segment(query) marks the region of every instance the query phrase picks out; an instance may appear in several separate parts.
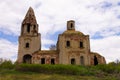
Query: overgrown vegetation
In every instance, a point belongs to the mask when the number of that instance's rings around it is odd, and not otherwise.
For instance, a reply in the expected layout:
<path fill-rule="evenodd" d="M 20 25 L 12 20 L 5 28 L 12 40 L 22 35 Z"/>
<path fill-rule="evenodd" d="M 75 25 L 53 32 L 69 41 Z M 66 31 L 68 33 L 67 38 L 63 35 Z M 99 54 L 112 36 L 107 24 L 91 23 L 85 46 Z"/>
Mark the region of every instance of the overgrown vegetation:
<path fill-rule="evenodd" d="M 97 79 L 100 78 L 104 80 L 104 79 L 107 80 L 120 80 L 120 63 L 116 63 L 112 62 L 114 63 L 105 64 L 94 66 L 88 66 L 72 65 L 48 65 L 32 64 L 14 64 L 9 60 L 7 60 L 3 62 L 0 65 L 0 77 L 1 79 L 3 75 L 11 74 L 14 75 L 18 76 L 15 74 L 37 74 L 35 75 L 42 74 L 50 75 L 52 74 L 59 75 L 74 76 L 82 76 L 97 77 Z"/>
<path fill-rule="evenodd" d="M 15 68 L 15 64 L 11 63 L 13 62 L 9 60 L 6 60 L 0 64 L 0 69 L 14 69 Z"/>
<path fill-rule="evenodd" d="M 17 68 L 15 68 L 17 71 L 21 71 L 25 72 L 23 71 L 29 72 L 30 70 L 30 72 L 45 73 L 49 74 L 53 73 L 58 74 L 63 74 L 78 75 L 90 75 L 93 73 L 90 73 L 88 69 L 85 67 L 81 66 L 77 66 L 73 65 L 75 66 L 71 65 L 47 65 L 33 64 L 21 64 L 15 67 Z"/>

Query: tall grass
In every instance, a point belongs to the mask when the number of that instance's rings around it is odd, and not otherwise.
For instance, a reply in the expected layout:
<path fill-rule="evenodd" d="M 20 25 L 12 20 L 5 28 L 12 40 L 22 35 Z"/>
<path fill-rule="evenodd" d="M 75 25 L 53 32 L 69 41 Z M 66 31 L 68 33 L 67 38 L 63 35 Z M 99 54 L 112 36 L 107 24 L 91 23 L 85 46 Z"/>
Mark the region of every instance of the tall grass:
<path fill-rule="evenodd" d="M 29 72 L 27 73 L 31 72 L 38 73 L 53 74 L 61 74 L 74 75 L 89 76 L 101 76 L 105 75 L 104 76 L 108 74 L 120 74 L 120 64 L 105 64 L 94 66 L 88 66 L 72 65 L 63 65 L 61 64 L 57 65 L 53 65 L 43 64 L 45 65 L 37 64 L 14 64 L 10 61 L 4 61 L 4 62 L 0 64 L 0 73 L 6 71 L 4 70 L 9 70 L 21 72 Z"/>
<path fill-rule="evenodd" d="M 27 72 L 31 71 L 30 72 L 45 73 L 51 74 L 52 73 L 61 74 L 65 74 L 80 75 L 88 75 L 86 74 L 90 73 L 88 69 L 87 68 L 82 66 L 68 65 L 47 65 L 33 64 L 21 64 L 17 66 L 16 65 L 16 70 L 21 71 L 29 71 Z"/>
<path fill-rule="evenodd" d="M 116 73 L 120 73 L 120 64 L 104 64 L 95 66 L 94 65 L 94 69 L 97 70 L 102 70 L 100 71 L 105 72 L 111 74 Z"/>

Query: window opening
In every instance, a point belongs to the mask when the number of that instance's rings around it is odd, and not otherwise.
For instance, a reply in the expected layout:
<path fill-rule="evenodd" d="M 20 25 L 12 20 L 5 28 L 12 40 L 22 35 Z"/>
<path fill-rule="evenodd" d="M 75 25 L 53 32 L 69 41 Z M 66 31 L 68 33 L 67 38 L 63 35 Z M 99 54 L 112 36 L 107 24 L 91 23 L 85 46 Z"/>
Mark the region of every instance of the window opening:
<path fill-rule="evenodd" d="M 27 31 L 29 34 L 30 30 L 30 24 L 27 24 Z"/>
<path fill-rule="evenodd" d="M 41 58 L 41 64 L 45 64 L 45 58 Z"/>
<path fill-rule="evenodd" d="M 67 47 L 70 47 L 70 41 L 67 41 L 66 44 Z"/>
<path fill-rule="evenodd" d="M 84 65 L 84 57 L 82 56 L 81 55 L 80 60 L 81 65 Z"/>
<path fill-rule="evenodd" d="M 83 48 L 83 42 L 80 42 L 80 48 Z"/>
<path fill-rule="evenodd" d="M 71 28 L 73 28 L 73 23 L 70 24 Z"/>
<path fill-rule="evenodd" d="M 73 57 L 71 60 L 71 64 L 75 64 L 75 59 Z"/>
<path fill-rule="evenodd" d="M 34 25 L 34 31 L 36 29 L 36 25 Z"/>
<path fill-rule="evenodd" d="M 51 59 L 51 64 L 55 64 L 55 59 Z"/>
<path fill-rule="evenodd" d="M 29 48 L 29 43 L 26 43 L 26 48 Z"/>

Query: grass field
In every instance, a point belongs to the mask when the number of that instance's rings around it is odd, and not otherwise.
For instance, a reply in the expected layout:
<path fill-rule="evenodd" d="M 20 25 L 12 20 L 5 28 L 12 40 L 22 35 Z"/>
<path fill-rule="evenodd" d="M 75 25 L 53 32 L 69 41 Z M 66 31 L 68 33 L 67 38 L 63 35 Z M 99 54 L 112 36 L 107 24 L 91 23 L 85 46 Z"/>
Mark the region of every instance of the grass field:
<path fill-rule="evenodd" d="M 120 80 L 120 64 L 108 64 L 93 66 L 88 66 L 66 65 L 48 65 L 32 64 L 23 64 L 19 65 L 17 64 L 13 64 L 10 62 L 5 62 L 1 64 L 0 65 L 0 80 L 29 80 L 27 79 L 32 80 Z"/>
<path fill-rule="evenodd" d="M 0 78 L 0 80 L 29 80 L 27 79 L 32 80 L 102 80 L 91 76 L 87 77 L 89 76 L 73 76 L 63 75 L 51 74 L 53 75 L 48 74 L 50 75 L 44 74 L 18 74 L 20 75 L 16 74 L 9 74 L 5 75 L 2 75 Z M 108 80 L 109 80 L 109 79 L 108 78 Z"/>
<path fill-rule="evenodd" d="M 0 80 L 119 80 L 114 76 L 115 77 L 111 76 L 102 77 L 98 76 L 99 77 L 93 76 L 85 76 L 73 75 L 69 75 L 55 74 L 49 74 L 35 73 L 30 73 L 32 72 L 25 73 L 12 71 L 8 71 L 8 72 L 1 74 L 0 75 Z"/>
<path fill-rule="evenodd" d="M 120 78 L 116 77 L 116 75 L 113 75 L 107 74 L 103 76 L 104 75 L 98 74 L 97 76 L 91 75 L 92 76 L 88 76 L 84 75 L 86 76 L 76 75 L 71 75 L 63 74 L 65 75 L 61 74 L 53 74 L 55 73 L 51 74 L 45 74 L 41 73 L 27 72 L 21 72 L 14 70 L 1 70 L 0 75 L 0 80 L 120 80 Z M 118 75 L 119 77 L 119 74 Z"/>

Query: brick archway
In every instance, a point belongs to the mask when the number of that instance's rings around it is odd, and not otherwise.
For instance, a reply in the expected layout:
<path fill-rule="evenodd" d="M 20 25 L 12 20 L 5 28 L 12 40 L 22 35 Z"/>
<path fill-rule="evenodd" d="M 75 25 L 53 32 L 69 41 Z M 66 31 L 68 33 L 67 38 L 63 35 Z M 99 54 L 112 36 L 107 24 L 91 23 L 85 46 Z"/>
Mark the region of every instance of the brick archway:
<path fill-rule="evenodd" d="M 27 54 L 23 56 L 23 63 L 26 63 L 31 64 L 31 62 L 32 56 L 28 54 Z"/>

